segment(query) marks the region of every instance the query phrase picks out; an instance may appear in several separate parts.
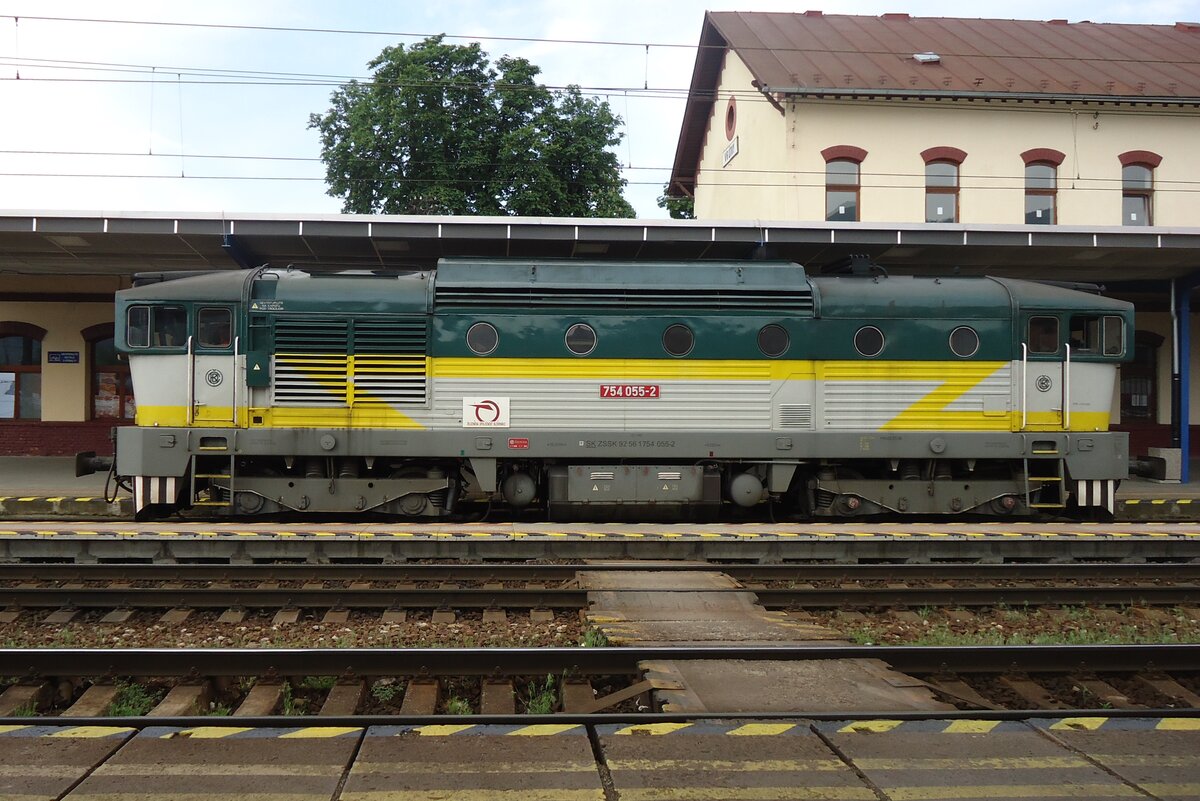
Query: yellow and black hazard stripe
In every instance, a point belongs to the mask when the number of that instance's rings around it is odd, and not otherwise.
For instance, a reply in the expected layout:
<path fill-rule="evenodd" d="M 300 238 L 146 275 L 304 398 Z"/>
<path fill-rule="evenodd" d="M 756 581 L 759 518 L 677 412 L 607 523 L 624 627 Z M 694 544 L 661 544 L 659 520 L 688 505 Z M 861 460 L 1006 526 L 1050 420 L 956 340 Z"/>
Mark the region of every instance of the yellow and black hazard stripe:
<path fill-rule="evenodd" d="M 1089 716 L 1085 717 L 1037 718 L 1026 721 L 1009 721 L 970 719 L 942 720 L 912 720 L 880 719 L 816 723 L 819 729 L 828 733 L 898 733 L 990 734 L 995 733 L 1029 732 L 1029 726 L 1054 731 L 1200 731 L 1200 717 L 1137 718 Z"/>
<path fill-rule="evenodd" d="M 202 529 L 142 527 L 137 529 L 117 527 L 73 528 L 61 526 L 18 527 L 11 525 L 0 529 L 0 538 L 146 539 L 166 538 L 181 539 L 313 539 L 407 541 L 471 540 L 488 541 L 717 541 L 773 541 L 777 542 L 891 540 L 909 541 L 1036 540 L 1171 539 L 1191 540 L 1200 538 L 1200 525 L 1134 528 L 1123 530 L 1090 530 L 1083 528 L 1044 529 L 1040 528 L 961 531 L 912 528 L 908 530 L 777 530 L 609 531 L 473 530 L 438 531 L 434 530 L 343 529 L 327 530 L 293 528 L 252 530 L 212 525 Z"/>
<path fill-rule="evenodd" d="M 568 735 L 587 736 L 587 728 L 582 724 L 565 724 L 527 724 L 510 725 L 488 724 L 439 724 L 408 726 L 373 726 L 368 731 L 368 736 L 413 736 L 436 737 L 459 736 L 504 736 L 535 737 Z"/>

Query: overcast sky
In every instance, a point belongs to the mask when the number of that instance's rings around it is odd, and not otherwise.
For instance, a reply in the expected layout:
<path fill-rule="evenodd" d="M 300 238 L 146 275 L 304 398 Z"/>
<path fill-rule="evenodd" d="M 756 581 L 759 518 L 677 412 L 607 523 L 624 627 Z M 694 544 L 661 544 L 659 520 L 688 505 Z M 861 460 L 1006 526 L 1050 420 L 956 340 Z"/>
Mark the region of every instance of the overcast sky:
<path fill-rule="evenodd" d="M 325 194 L 317 133 L 307 129 L 309 113 L 326 111 L 333 81 L 369 76 L 365 64 L 386 45 L 440 33 L 478 38 L 488 54 L 523 56 L 542 68 L 541 80 L 552 87 L 573 83 L 607 98 L 624 123 L 626 138 L 618 150 L 629 184 L 625 194 L 642 217 L 666 216 L 654 203 L 669 175 L 683 107 L 682 94 L 649 96 L 640 89 L 681 90 L 688 86 L 704 10 L 802 11 L 809 7 L 779 0 L 744 0 L 738 4 L 689 0 L 606 0 L 592 4 L 554 0 L 444 0 L 439 4 L 401 0 L 208 0 L 204 3 L 137 0 L 9 0 L 1 5 L 0 49 L 0 210 L 337 213 L 341 202 Z M 1040 2 L 1013 0 L 1003 5 L 1005 18 L 1168 24 L 1200 20 L 1200 0 L 1146 0 L 1142 2 Z M 823 12 L 876 15 L 900 10 L 918 16 L 963 15 L 965 4 L 916 0 L 886 2 L 813 0 Z M 382 31 L 393 35 L 343 34 L 57 21 L 46 17 Z M 230 71 L 269 73 L 255 86 L 227 76 Z M 633 46 L 523 41 L 519 38 L 637 43 Z M 296 74 L 322 76 L 294 86 Z"/>

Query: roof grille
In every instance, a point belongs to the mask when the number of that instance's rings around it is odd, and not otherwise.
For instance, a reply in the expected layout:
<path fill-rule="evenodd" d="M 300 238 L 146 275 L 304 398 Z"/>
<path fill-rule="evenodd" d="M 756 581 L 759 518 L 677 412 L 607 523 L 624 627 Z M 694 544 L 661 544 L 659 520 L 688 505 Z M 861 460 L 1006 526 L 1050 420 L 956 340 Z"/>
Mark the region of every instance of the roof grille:
<path fill-rule="evenodd" d="M 343 319 L 299 318 L 283 318 L 275 317 L 275 346 L 277 352 L 328 353 L 345 354 L 348 347 L 348 321 Z"/>
<path fill-rule="evenodd" d="M 636 289 L 632 290 L 613 287 L 584 287 L 438 286 L 434 304 L 440 309 L 469 308 L 553 308 L 576 307 L 601 308 L 647 308 L 757 311 L 786 311 L 812 313 L 814 306 L 811 289 L 775 290 L 759 288 L 739 290 Z"/>

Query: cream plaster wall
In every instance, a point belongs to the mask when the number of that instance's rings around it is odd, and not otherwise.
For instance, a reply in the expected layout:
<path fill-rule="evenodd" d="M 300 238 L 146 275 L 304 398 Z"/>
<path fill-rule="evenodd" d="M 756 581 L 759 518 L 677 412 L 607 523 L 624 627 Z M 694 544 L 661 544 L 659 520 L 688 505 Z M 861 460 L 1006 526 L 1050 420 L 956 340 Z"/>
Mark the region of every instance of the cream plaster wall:
<path fill-rule="evenodd" d="M 940 102 L 787 100 L 784 115 L 764 99 L 754 102 L 745 97 L 751 78 L 743 63 L 731 53 L 721 77 L 719 97 L 738 96 L 740 154 L 722 170 L 720 157 L 725 146 L 723 99 L 716 102 L 702 156 L 696 192 L 696 215 L 702 219 L 761 219 L 824 220 L 824 149 L 836 145 L 854 145 L 869 151 L 861 170 L 860 219 L 867 222 L 924 223 L 924 165 L 920 152 L 941 144 L 968 152 L 960 173 L 960 222 L 970 224 L 1022 224 L 1024 215 L 1024 165 L 1020 153 L 1038 147 L 1058 149 L 1067 156 L 1058 171 L 1058 225 L 1121 225 L 1121 166 L 1117 155 L 1130 150 L 1149 150 L 1164 157 L 1155 173 L 1154 224 L 1166 226 L 1194 226 L 1200 218 L 1200 160 L 1192 155 L 1200 134 L 1200 112 L 1111 106 L 950 101 Z M 730 183 L 747 183 L 747 175 L 732 169 L 754 169 L 750 182 L 768 186 L 734 187 Z"/>
<path fill-rule="evenodd" d="M 1151 331 L 1164 337 L 1164 341 L 1157 353 L 1158 360 L 1157 367 L 1158 382 L 1157 391 L 1157 422 L 1163 424 L 1171 424 L 1171 400 L 1172 354 L 1173 340 L 1171 315 L 1166 312 L 1139 312 L 1137 316 L 1137 329 Z M 1200 353 L 1200 319 L 1194 313 L 1191 318 L 1190 334 L 1193 358 L 1190 375 L 1191 390 L 1189 419 L 1194 423 L 1200 419 Z"/>
<path fill-rule="evenodd" d="M 796 178 L 787 172 L 790 168 L 784 114 L 751 86 L 752 74 L 736 54 L 728 51 L 721 75 L 718 94 L 706 133 L 697 175 L 696 214 L 701 219 L 784 219 L 795 218 L 799 212 Z M 731 97 L 735 99 L 737 119 L 735 135 L 739 144 L 739 153 L 727 164 L 723 164 L 723 154 L 730 141 L 725 134 L 725 121 L 728 102 Z"/>
<path fill-rule="evenodd" d="M 32 302 L 12 302 L 0 301 L 0 321 L 24 322 L 38 326 L 48 331 L 42 343 L 42 421 L 86 421 L 89 408 L 89 382 L 88 346 L 80 334 L 81 330 L 96 324 L 113 321 L 113 303 Z M 80 364 L 50 364 L 46 362 L 48 351 L 79 351 Z"/>

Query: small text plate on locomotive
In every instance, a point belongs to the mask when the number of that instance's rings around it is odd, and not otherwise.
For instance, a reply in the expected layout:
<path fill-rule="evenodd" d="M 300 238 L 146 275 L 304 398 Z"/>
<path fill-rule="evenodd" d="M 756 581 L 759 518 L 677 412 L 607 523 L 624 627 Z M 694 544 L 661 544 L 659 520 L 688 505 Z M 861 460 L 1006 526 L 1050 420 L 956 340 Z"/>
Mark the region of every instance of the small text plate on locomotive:
<path fill-rule="evenodd" d="M 600 388 L 600 398 L 631 399 L 635 398 L 656 399 L 660 397 L 660 387 L 656 385 L 610 384 L 602 384 Z"/>

